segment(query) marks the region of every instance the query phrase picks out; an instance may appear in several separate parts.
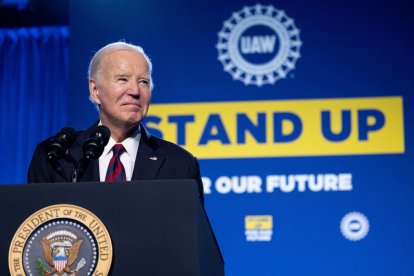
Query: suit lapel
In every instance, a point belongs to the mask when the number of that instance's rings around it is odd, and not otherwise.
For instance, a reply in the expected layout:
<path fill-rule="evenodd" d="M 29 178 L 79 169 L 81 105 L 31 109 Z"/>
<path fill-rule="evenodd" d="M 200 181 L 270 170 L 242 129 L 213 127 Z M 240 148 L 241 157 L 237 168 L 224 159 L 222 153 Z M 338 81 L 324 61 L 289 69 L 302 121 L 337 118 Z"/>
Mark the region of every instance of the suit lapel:
<path fill-rule="evenodd" d="M 83 151 L 82 146 L 84 142 L 88 139 L 97 125 L 97 123 L 96 123 L 88 129 L 83 132 L 79 134 L 75 142 L 76 143 L 77 143 L 76 147 L 73 147 L 72 154 L 73 157 L 78 161 L 83 155 Z M 98 159 L 93 159 L 95 160 L 92 160 L 88 167 L 85 171 L 83 175 L 79 180 L 83 182 L 88 181 L 100 181 L 99 170 L 99 163 Z"/>
<path fill-rule="evenodd" d="M 160 168 L 165 160 L 165 156 L 161 156 L 157 154 L 158 145 L 145 128 L 141 124 L 141 137 L 133 173 L 132 180 L 149 179 L 155 179 L 158 173 Z"/>
<path fill-rule="evenodd" d="M 88 181 L 94 181 L 98 182 L 100 181 L 99 168 L 99 163 L 98 159 L 93 159 L 95 160 L 92 160 L 89 166 L 86 170 L 84 174 L 81 178 L 82 183 L 83 182 Z"/>
<path fill-rule="evenodd" d="M 141 125 L 141 136 L 132 178 L 132 180 L 149 179 L 155 179 L 160 169 L 166 158 L 165 156 L 161 156 L 157 154 L 158 145 L 147 130 Z M 75 160 L 79 160 L 83 155 L 82 145 L 90 136 L 97 125 L 97 123 L 85 131 L 79 134 L 75 142 L 76 144 L 71 151 L 71 155 Z M 91 161 L 89 166 L 80 180 L 83 182 L 88 181 L 100 181 L 99 168 L 99 161 L 97 159 Z"/>

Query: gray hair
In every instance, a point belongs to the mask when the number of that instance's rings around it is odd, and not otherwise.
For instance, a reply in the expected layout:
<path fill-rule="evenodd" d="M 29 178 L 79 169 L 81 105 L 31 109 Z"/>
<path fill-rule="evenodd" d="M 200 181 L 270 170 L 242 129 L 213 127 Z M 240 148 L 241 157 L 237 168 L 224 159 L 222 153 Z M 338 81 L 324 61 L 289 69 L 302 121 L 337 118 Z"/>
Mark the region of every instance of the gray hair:
<path fill-rule="evenodd" d="M 125 50 L 138 52 L 142 54 L 147 62 L 149 71 L 150 89 L 153 90 L 152 71 L 152 65 L 151 61 L 144 51 L 142 47 L 121 41 L 112 43 L 111 43 L 103 47 L 96 52 L 92 58 L 89 65 L 88 70 L 88 80 L 97 80 L 99 72 L 99 67 L 102 60 L 102 57 L 106 54 L 114 52 L 121 50 Z"/>

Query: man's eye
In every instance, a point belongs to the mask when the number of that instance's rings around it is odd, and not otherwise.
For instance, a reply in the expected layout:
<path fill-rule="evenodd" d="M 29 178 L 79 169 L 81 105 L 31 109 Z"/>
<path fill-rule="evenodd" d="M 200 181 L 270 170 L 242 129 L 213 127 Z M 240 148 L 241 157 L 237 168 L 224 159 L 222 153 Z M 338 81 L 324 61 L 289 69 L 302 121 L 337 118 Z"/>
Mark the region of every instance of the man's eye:
<path fill-rule="evenodd" d="M 145 79 L 143 79 L 139 80 L 139 82 L 140 84 L 149 85 L 149 80 Z"/>
<path fill-rule="evenodd" d="M 126 82 L 127 80 L 127 78 L 121 77 L 123 78 L 118 78 L 118 81 Z"/>

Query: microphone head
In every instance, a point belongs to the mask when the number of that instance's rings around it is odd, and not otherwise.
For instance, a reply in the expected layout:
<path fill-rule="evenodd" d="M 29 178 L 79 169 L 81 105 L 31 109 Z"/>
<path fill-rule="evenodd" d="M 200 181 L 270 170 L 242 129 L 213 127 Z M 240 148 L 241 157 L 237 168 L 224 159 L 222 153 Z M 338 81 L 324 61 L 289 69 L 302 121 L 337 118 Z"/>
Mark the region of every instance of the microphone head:
<path fill-rule="evenodd" d="M 84 155 L 86 158 L 95 159 L 99 158 L 108 142 L 111 135 L 109 128 L 103 125 L 99 125 L 101 126 L 97 126 L 91 135 L 83 145 L 83 151 Z"/>
<path fill-rule="evenodd" d="M 51 161 L 53 162 L 60 159 L 65 158 L 66 155 L 68 150 L 72 145 L 76 138 L 76 132 L 73 128 L 69 127 L 64 127 L 51 139 L 48 145 L 47 150 L 47 158 Z"/>
<path fill-rule="evenodd" d="M 95 134 L 93 135 L 97 135 L 101 137 L 103 141 L 104 145 L 105 146 L 106 146 L 111 136 L 111 133 L 109 128 L 103 125 L 98 125 L 100 126 L 97 126 L 94 132 Z"/>
<path fill-rule="evenodd" d="M 61 129 L 61 130 L 58 134 L 59 136 L 59 134 L 65 139 L 67 144 L 68 144 L 68 148 L 72 145 L 76 138 L 76 132 L 73 128 L 69 127 L 65 127 Z"/>

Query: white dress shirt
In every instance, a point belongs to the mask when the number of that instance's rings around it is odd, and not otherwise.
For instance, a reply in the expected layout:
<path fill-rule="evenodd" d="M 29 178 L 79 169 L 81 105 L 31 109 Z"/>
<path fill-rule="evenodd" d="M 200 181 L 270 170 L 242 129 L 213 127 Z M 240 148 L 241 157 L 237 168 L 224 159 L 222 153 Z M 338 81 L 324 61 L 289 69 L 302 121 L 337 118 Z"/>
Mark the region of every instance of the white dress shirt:
<path fill-rule="evenodd" d="M 126 151 L 121 155 L 120 159 L 124 167 L 126 175 L 126 180 L 129 181 L 131 180 L 134 168 L 137 152 L 141 135 L 140 128 L 139 126 L 136 131 L 129 137 L 121 143 L 124 147 Z M 112 147 L 117 143 L 111 136 L 108 143 L 105 147 L 103 152 L 99 160 L 99 169 L 100 181 L 103 182 L 105 181 L 108 165 L 113 155 Z"/>

